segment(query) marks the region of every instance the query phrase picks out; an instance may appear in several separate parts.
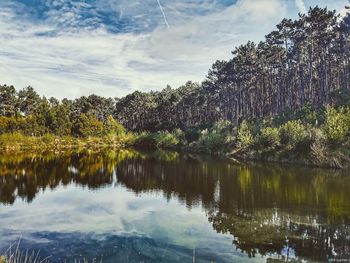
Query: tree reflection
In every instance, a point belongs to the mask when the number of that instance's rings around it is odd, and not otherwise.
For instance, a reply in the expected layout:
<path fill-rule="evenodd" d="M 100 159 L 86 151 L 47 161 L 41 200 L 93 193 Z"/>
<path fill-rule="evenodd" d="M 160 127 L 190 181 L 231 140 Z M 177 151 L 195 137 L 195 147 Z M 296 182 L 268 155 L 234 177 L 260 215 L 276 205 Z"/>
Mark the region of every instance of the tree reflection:
<path fill-rule="evenodd" d="M 12 204 L 18 196 L 28 202 L 31 202 L 40 191 L 44 191 L 48 188 L 53 189 L 60 185 L 68 185 L 73 183 L 82 186 L 86 186 L 90 189 L 96 189 L 112 183 L 114 170 L 118 162 L 131 157 L 137 152 L 122 150 L 117 152 L 112 151 L 108 152 L 89 152 L 71 153 L 67 152 L 58 154 L 51 153 L 41 154 L 23 154 L 0 156 L 0 202 L 7 204 Z"/>
<path fill-rule="evenodd" d="M 163 194 L 166 199 L 177 198 L 189 208 L 200 206 L 205 210 L 209 221 L 217 232 L 231 234 L 234 238 L 234 243 L 236 247 L 252 257 L 258 254 L 270 257 L 307 259 L 319 261 L 329 260 L 331 258 L 346 258 L 350 253 L 350 226 L 350 200 L 350 179 L 345 172 L 339 171 L 269 165 L 238 165 L 229 161 L 194 155 L 181 155 L 177 153 L 160 151 L 152 153 L 142 153 L 130 150 L 121 151 L 49 154 L 42 155 L 28 154 L 9 156 L 0 156 L 0 203 L 11 204 L 19 197 L 30 203 L 39 191 L 63 185 L 75 184 L 93 189 L 116 183 L 124 186 L 140 195 L 145 192 L 155 192 Z"/>

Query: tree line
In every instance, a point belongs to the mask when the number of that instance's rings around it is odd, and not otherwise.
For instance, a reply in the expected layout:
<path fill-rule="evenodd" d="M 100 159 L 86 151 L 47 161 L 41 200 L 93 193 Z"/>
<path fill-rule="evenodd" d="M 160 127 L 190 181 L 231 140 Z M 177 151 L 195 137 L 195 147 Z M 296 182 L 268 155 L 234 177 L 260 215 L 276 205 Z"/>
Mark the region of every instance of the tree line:
<path fill-rule="evenodd" d="M 59 135 L 71 134 L 75 136 L 100 135 L 112 119 L 117 120 L 128 129 L 134 131 L 147 131 L 170 130 L 177 128 L 206 127 L 221 119 L 228 120 L 237 126 L 242 120 L 274 116 L 282 112 L 299 110 L 306 105 L 317 107 L 332 103 L 349 103 L 350 99 L 350 14 L 342 17 L 335 12 L 317 6 L 309 9 L 308 14 L 300 14 L 297 20 L 283 19 L 276 29 L 267 35 L 264 41 L 257 44 L 250 41 L 232 51 L 233 57 L 227 61 L 215 61 L 203 83 L 194 83 L 190 81 L 175 90 L 169 86 L 159 92 L 135 92 L 122 98 L 105 98 L 93 95 L 72 100 L 64 99 L 60 101 L 54 98 L 41 98 L 31 86 L 17 92 L 13 86 L 0 86 L 0 116 L 14 119 L 1 119 L 0 133 L 20 129 L 31 134 L 38 135 L 49 132 Z M 22 123 L 21 117 L 26 117 L 26 124 Z"/>
<path fill-rule="evenodd" d="M 189 82 L 177 89 L 173 89 L 169 86 L 161 92 L 142 93 L 137 91 L 117 101 L 116 106 L 115 117 L 129 129 L 136 131 L 145 130 L 170 130 L 174 128 L 185 128 L 197 126 L 208 126 L 221 119 L 225 119 L 237 125 L 243 120 L 273 116 L 285 111 L 296 111 L 307 105 L 318 107 L 328 104 L 335 103 L 334 99 L 350 98 L 350 18 L 349 13 L 343 18 L 335 12 L 317 6 L 310 9 L 307 14 L 300 14 L 297 20 L 285 19 L 278 24 L 276 29 L 267 35 L 264 41 L 256 43 L 250 41 L 236 48 L 232 53 L 233 57 L 227 61 L 216 61 L 213 65 L 204 81 L 200 84 Z"/>
<path fill-rule="evenodd" d="M 228 61 L 216 61 L 202 83 L 189 82 L 176 89 L 167 86 L 164 90 L 156 92 L 135 92 L 122 98 L 106 98 L 95 95 L 85 96 L 72 100 L 64 99 L 60 101 L 54 98 L 41 97 L 31 86 L 18 91 L 12 86 L 0 85 L 0 134 L 10 134 L 18 131 L 25 135 L 42 136 L 49 133 L 58 136 L 89 137 L 97 137 L 103 141 L 116 143 L 122 140 L 124 145 L 131 145 L 147 148 L 180 148 L 196 152 L 201 151 L 215 153 L 231 153 L 245 158 L 297 160 L 307 163 L 337 167 L 347 166 L 350 162 L 350 155 L 348 151 L 350 143 L 350 14 L 342 17 L 335 12 L 317 6 L 309 9 L 308 14 L 300 14 L 297 20 L 284 19 L 278 26 L 276 30 L 267 35 L 265 40 L 257 44 L 252 42 L 239 46 L 232 52 L 233 58 Z M 1 136 L 0 145 L 9 145 L 21 140 L 20 149 L 28 138 L 16 136 Z M 39 142 L 49 141 L 56 145 L 55 137 L 45 138 Z M 71 140 L 66 141 L 62 144 L 71 144 Z M 126 130 L 135 132 L 125 134 Z"/>
<path fill-rule="evenodd" d="M 84 96 L 74 100 L 63 99 L 61 102 L 55 98 L 48 99 L 44 97 L 40 97 L 38 93 L 30 86 L 18 91 L 12 86 L 4 85 L 0 87 L 0 134 L 7 133 L 13 133 L 19 131 L 26 135 L 35 136 L 41 136 L 48 133 L 59 136 L 74 136 L 78 137 L 97 136 L 101 136 L 109 134 L 122 134 L 125 130 L 123 126 L 116 120 L 113 117 L 114 100 L 110 98 L 104 98 L 96 95 Z"/>

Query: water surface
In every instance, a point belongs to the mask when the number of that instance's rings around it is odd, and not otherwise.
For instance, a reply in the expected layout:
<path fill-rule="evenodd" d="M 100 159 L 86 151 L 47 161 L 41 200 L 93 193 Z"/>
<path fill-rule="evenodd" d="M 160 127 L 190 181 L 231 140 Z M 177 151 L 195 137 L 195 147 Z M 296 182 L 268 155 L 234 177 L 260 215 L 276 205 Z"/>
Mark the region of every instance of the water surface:
<path fill-rule="evenodd" d="M 149 153 L 143 153 L 131 150 L 124 150 L 119 152 L 87 153 L 33 154 L 0 155 L 0 252 L 4 252 L 12 244 L 20 243 L 21 249 L 40 250 L 42 257 L 50 256 L 53 262 L 71 262 L 84 258 L 91 259 L 95 258 L 104 262 L 257 262 L 300 261 L 317 262 L 350 260 L 350 178 L 345 171 L 338 171 L 263 164 L 239 164 L 232 161 L 203 156 L 160 151 Z"/>

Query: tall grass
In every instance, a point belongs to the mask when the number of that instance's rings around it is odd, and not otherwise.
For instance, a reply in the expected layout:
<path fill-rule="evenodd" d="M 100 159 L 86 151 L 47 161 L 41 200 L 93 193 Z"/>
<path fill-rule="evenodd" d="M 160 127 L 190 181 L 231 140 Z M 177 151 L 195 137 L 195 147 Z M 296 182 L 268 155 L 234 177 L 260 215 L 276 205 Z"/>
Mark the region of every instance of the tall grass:
<path fill-rule="evenodd" d="M 7 251 L 5 251 L 4 255 L 0 256 L 0 263 L 49 263 L 49 257 L 44 258 L 42 259 L 39 254 L 40 254 L 40 251 L 36 252 L 34 251 L 30 252 L 29 250 L 25 250 L 25 251 L 20 250 L 20 240 L 15 247 L 14 249 L 12 244 Z"/>
<path fill-rule="evenodd" d="M 0 252 L 0 263 L 51 263 L 50 258 L 52 257 L 48 257 L 42 258 L 40 256 L 40 251 L 32 251 L 26 250 L 24 251 L 20 249 L 20 241 L 18 241 L 18 243 L 10 246 L 3 254 L 2 256 Z M 95 258 L 90 261 L 89 260 L 84 258 L 85 259 L 80 259 L 78 260 L 74 259 L 74 263 L 102 263 L 102 260 L 98 260 Z M 63 262 L 66 263 L 66 260 Z"/>

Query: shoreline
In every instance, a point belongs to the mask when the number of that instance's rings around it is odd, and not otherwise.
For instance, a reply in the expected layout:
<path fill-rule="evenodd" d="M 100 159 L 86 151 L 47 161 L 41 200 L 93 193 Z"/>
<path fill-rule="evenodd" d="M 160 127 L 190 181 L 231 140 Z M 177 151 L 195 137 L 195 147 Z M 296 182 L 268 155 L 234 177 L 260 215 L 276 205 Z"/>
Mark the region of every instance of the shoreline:
<path fill-rule="evenodd" d="M 185 153 L 202 154 L 224 158 L 234 159 L 239 162 L 262 162 L 280 164 L 285 164 L 298 165 L 306 167 L 315 167 L 329 169 L 348 169 L 350 166 L 350 157 L 343 153 L 339 152 L 331 152 L 326 156 L 313 156 L 309 153 L 305 154 L 289 151 L 286 149 L 281 149 L 277 151 L 260 151 L 252 148 L 234 149 L 230 151 L 228 146 L 225 150 L 215 152 L 200 148 L 192 147 L 188 145 L 184 146 L 162 147 L 141 147 L 135 144 L 136 135 L 128 136 L 112 136 L 90 137 L 83 138 L 79 137 L 66 136 L 62 137 L 49 134 L 42 136 L 27 136 L 20 133 L 15 133 L 11 134 L 4 134 L 0 135 L 0 150 L 5 154 L 10 154 L 18 152 L 34 151 L 39 153 L 44 152 L 84 151 L 85 150 L 91 151 L 108 150 L 118 150 L 132 148 L 139 150 L 143 150 L 152 151 L 157 150 L 175 151 L 181 153 Z"/>

